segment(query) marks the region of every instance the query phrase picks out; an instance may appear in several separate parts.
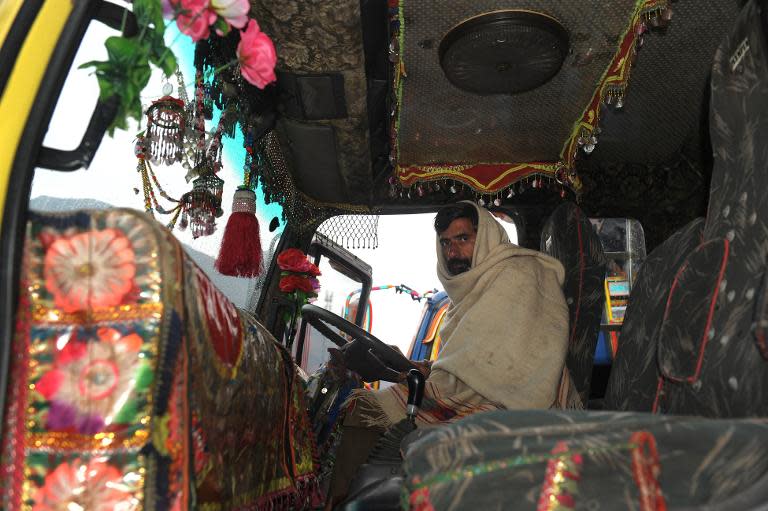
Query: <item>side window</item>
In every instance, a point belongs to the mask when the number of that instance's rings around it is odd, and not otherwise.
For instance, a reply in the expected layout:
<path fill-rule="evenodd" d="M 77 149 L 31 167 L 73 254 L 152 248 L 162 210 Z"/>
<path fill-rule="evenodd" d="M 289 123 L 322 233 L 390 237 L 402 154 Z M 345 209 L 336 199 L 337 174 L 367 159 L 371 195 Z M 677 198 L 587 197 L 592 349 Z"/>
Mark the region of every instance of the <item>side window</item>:
<path fill-rule="evenodd" d="M 146 116 L 140 124 L 131 119 L 126 130 L 116 130 L 112 136 L 105 136 L 88 169 L 65 172 L 36 168 L 30 194 L 29 209 L 49 212 L 122 207 L 145 211 L 147 207 L 144 196 L 150 181 L 155 187 L 153 213 L 158 222 L 167 225 L 173 217 L 172 213 L 163 213 L 157 206 L 167 211 L 173 209 L 176 203 L 166 199 L 165 195 L 177 199 L 192 188 L 185 177 L 186 171 L 180 163 L 154 165 L 152 175 L 137 172 L 136 135 L 146 129 Z M 214 262 L 219 252 L 222 236 L 230 213 L 234 192 L 242 182 L 245 159 L 242 133 L 236 129 L 235 139 L 225 138 L 223 144 L 222 168 L 217 175 L 224 180 L 221 207 L 223 214 L 217 219 L 214 234 L 194 238 L 191 227 L 181 231 L 179 220 L 173 231 L 189 255 L 211 280 L 237 307 L 255 310 L 265 277 L 250 279 L 222 275 L 214 269 Z M 118 32 L 98 23 L 90 23 L 70 69 L 44 140 L 46 146 L 66 150 L 75 149 L 89 121 L 89 115 L 99 96 L 98 83 L 91 70 L 79 69 L 80 64 L 90 61 L 107 59 L 104 40 Z M 179 56 L 179 79 L 165 80 L 159 70 L 155 69 L 141 99 L 145 109 L 169 90 L 174 97 L 181 97 L 183 80 L 187 96 L 192 94 L 195 71 L 193 63 L 194 45 L 188 37 L 175 38 L 176 24 L 168 28 L 169 37 L 174 41 L 173 49 Z M 268 227 L 281 217 L 281 207 L 275 203 L 265 205 L 263 192 L 257 188 L 256 214 L 260 222 L 261 243 L 264 253 L 264 268 L 268 268 L 282 230 L 282 222 L 278 221 L 276 230 L 270 231 Z"/>
<path fill-rule="evenodd" d="M 358 309 L 355 300 L 359 301 L 361 295 L 365 299 L 370 296 L 371 282 L 371 267 L 351 253 L 319 233 L 315 238 L 309 251 L 310 258 L 317 264 L 321 272 L 319 279 L 320 289 L 314 304 L 361 326 L 365 325 L 363 316 L 358 318 Z M 293 354 L 301 368 L 311 374 L 330 358 L 328 348 L 337 347 L 332 341 L 306 323 L 302 321 L 296 335 Z"/>
<path fill-rule="evenodd" d="M 320 268 L 323 274 L 320 278 L 321 287 L 316 304 L 353 322 L 360 303 L 367 303 L 365 314 L 359 318 L 362 322 L 358 324 L 385 343 L 396 347 L 406 355 L 418 331 L 421 312 L 428 299 L 441 289 L 436 270 L 437 259 L 434 226 L 434 213 L 401 215 L 381 215 L 376 222 L 363 221 L 355 216 L 333 217 L 317 229 L 345 246 L 342 250 L 360 265 L 370 268 L 371 284 L 367 297 L 360 279 L 353 279 L 324 257 L 320 261 Z M 312 338 L 310 344 L 319 346 Z"/>
<path fill-rule="evenodd" d="M 518 233 L 518 228 L 515 221 L 515 216 L 513 212 L 501 208 L 497 208 L 490 211 L 493 215 L 506 231 L 509 238 L 512 243 L 517 245 L 519 240 Z"/>

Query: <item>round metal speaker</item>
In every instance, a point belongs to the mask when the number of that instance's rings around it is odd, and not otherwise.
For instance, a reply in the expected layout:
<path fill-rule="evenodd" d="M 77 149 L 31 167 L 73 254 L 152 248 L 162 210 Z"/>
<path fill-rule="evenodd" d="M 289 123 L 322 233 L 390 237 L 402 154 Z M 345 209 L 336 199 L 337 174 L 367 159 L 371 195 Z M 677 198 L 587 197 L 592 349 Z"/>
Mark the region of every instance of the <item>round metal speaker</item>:
<path fill-rule="evenodd" d="M 569 37 L 567 31 L 556 19 L 540 13 L 517 10 L 505 10 L 480 15 L 466 20 L 449 31 L 442 40 L 439 49 L 440 62 L 447 79 L 459 89 L 482 95 L 495 94 L 512 94 L 532 90 L 546 83 L 558 73 L 567 55 L 569 47 Z"/>

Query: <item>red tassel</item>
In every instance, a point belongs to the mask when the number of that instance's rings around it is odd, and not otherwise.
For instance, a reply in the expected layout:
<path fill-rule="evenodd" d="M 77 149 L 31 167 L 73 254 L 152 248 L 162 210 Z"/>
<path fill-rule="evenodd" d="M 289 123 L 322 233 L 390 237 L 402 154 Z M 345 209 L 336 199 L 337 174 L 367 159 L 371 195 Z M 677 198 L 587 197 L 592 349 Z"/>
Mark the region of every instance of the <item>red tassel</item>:
<path fill-rule="evenodd" d="M 215 263 L 215 268 L 223 275 L 246 277 L 253 277 L 261 274 L 263 253 L 261 246 L 258 220 L 255 214 L 255 194 L 251 189 L 241 188 L 235 192 L 233 203 L 232 213 L 225 228 L 219 253 Z"/>

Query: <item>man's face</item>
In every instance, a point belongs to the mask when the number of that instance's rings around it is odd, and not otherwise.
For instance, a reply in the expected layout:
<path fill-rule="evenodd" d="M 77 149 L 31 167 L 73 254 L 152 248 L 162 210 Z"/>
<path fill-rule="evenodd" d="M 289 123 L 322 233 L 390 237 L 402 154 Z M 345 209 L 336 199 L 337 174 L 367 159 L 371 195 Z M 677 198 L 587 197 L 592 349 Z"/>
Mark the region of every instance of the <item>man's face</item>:
<path fill-rule="evenodd" d="M 451 222 L 447 229 L 439 234 L 439 241 L 443 256 L 446 262 L 447 268 L 451 275 L 456 275 L 468 271 L 471 267 L 472 259 L 476 237 L 476 230 L 473 226 L 471 220 L 467 218 L 457 218 Z"/>

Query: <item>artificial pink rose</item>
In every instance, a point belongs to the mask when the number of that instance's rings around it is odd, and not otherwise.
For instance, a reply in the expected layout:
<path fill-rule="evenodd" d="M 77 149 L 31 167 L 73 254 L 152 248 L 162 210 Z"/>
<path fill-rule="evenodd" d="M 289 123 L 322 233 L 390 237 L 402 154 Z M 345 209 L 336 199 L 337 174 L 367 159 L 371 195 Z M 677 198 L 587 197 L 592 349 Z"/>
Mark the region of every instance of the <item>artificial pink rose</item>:
<path fill-rule="evenodd" d="M 178 14 L 176 20 L 179 30 L 183 33 L 190 36 L 195 42 L 208 38 L 210 34 L 210 25 L 216 21 L 216 13 L 209 9 L 209 0 L 172 0 L 172 4 Z"/>
<path fill-rule="evenodd" d="M 314 276 L 320 276 L 321 274 L 319 268 L 308 260 L 306 255 L 299 249 L 292 248 L 282 251 L 278 256 L 277 263 L 281 270 L 289 272 L 302 273 L 308 274 Z"/>
<path fill-rule="evenodd" d="M 243 77 L 249 82 L 262 90 L 268 84 L 276 80 L 274 69 L 276 62 L 276 51 L 272 40 L 260 30 L 258 23 L 254 20 L 250 20 L 245 30 L 241 32 L 241 39 L 237 49 L 237 55 Z"/>
<path fill-rule="evenodd" d="M 298 290 L 307 293 L 313 292 L 313 286 L 308 278 L 297 275 L 289 275 L 281 278 L 279 282 L 279 288 L 282 293 L 290 293 Z"/>
<path fill-rule="evenodd" d="M 210 9 L 214 11 L 219 16 L 223 18 L 229 25 L 241 30 L 248 22 L 248 15 L 250 8 L 249 0 L 210 0 Z"/>

